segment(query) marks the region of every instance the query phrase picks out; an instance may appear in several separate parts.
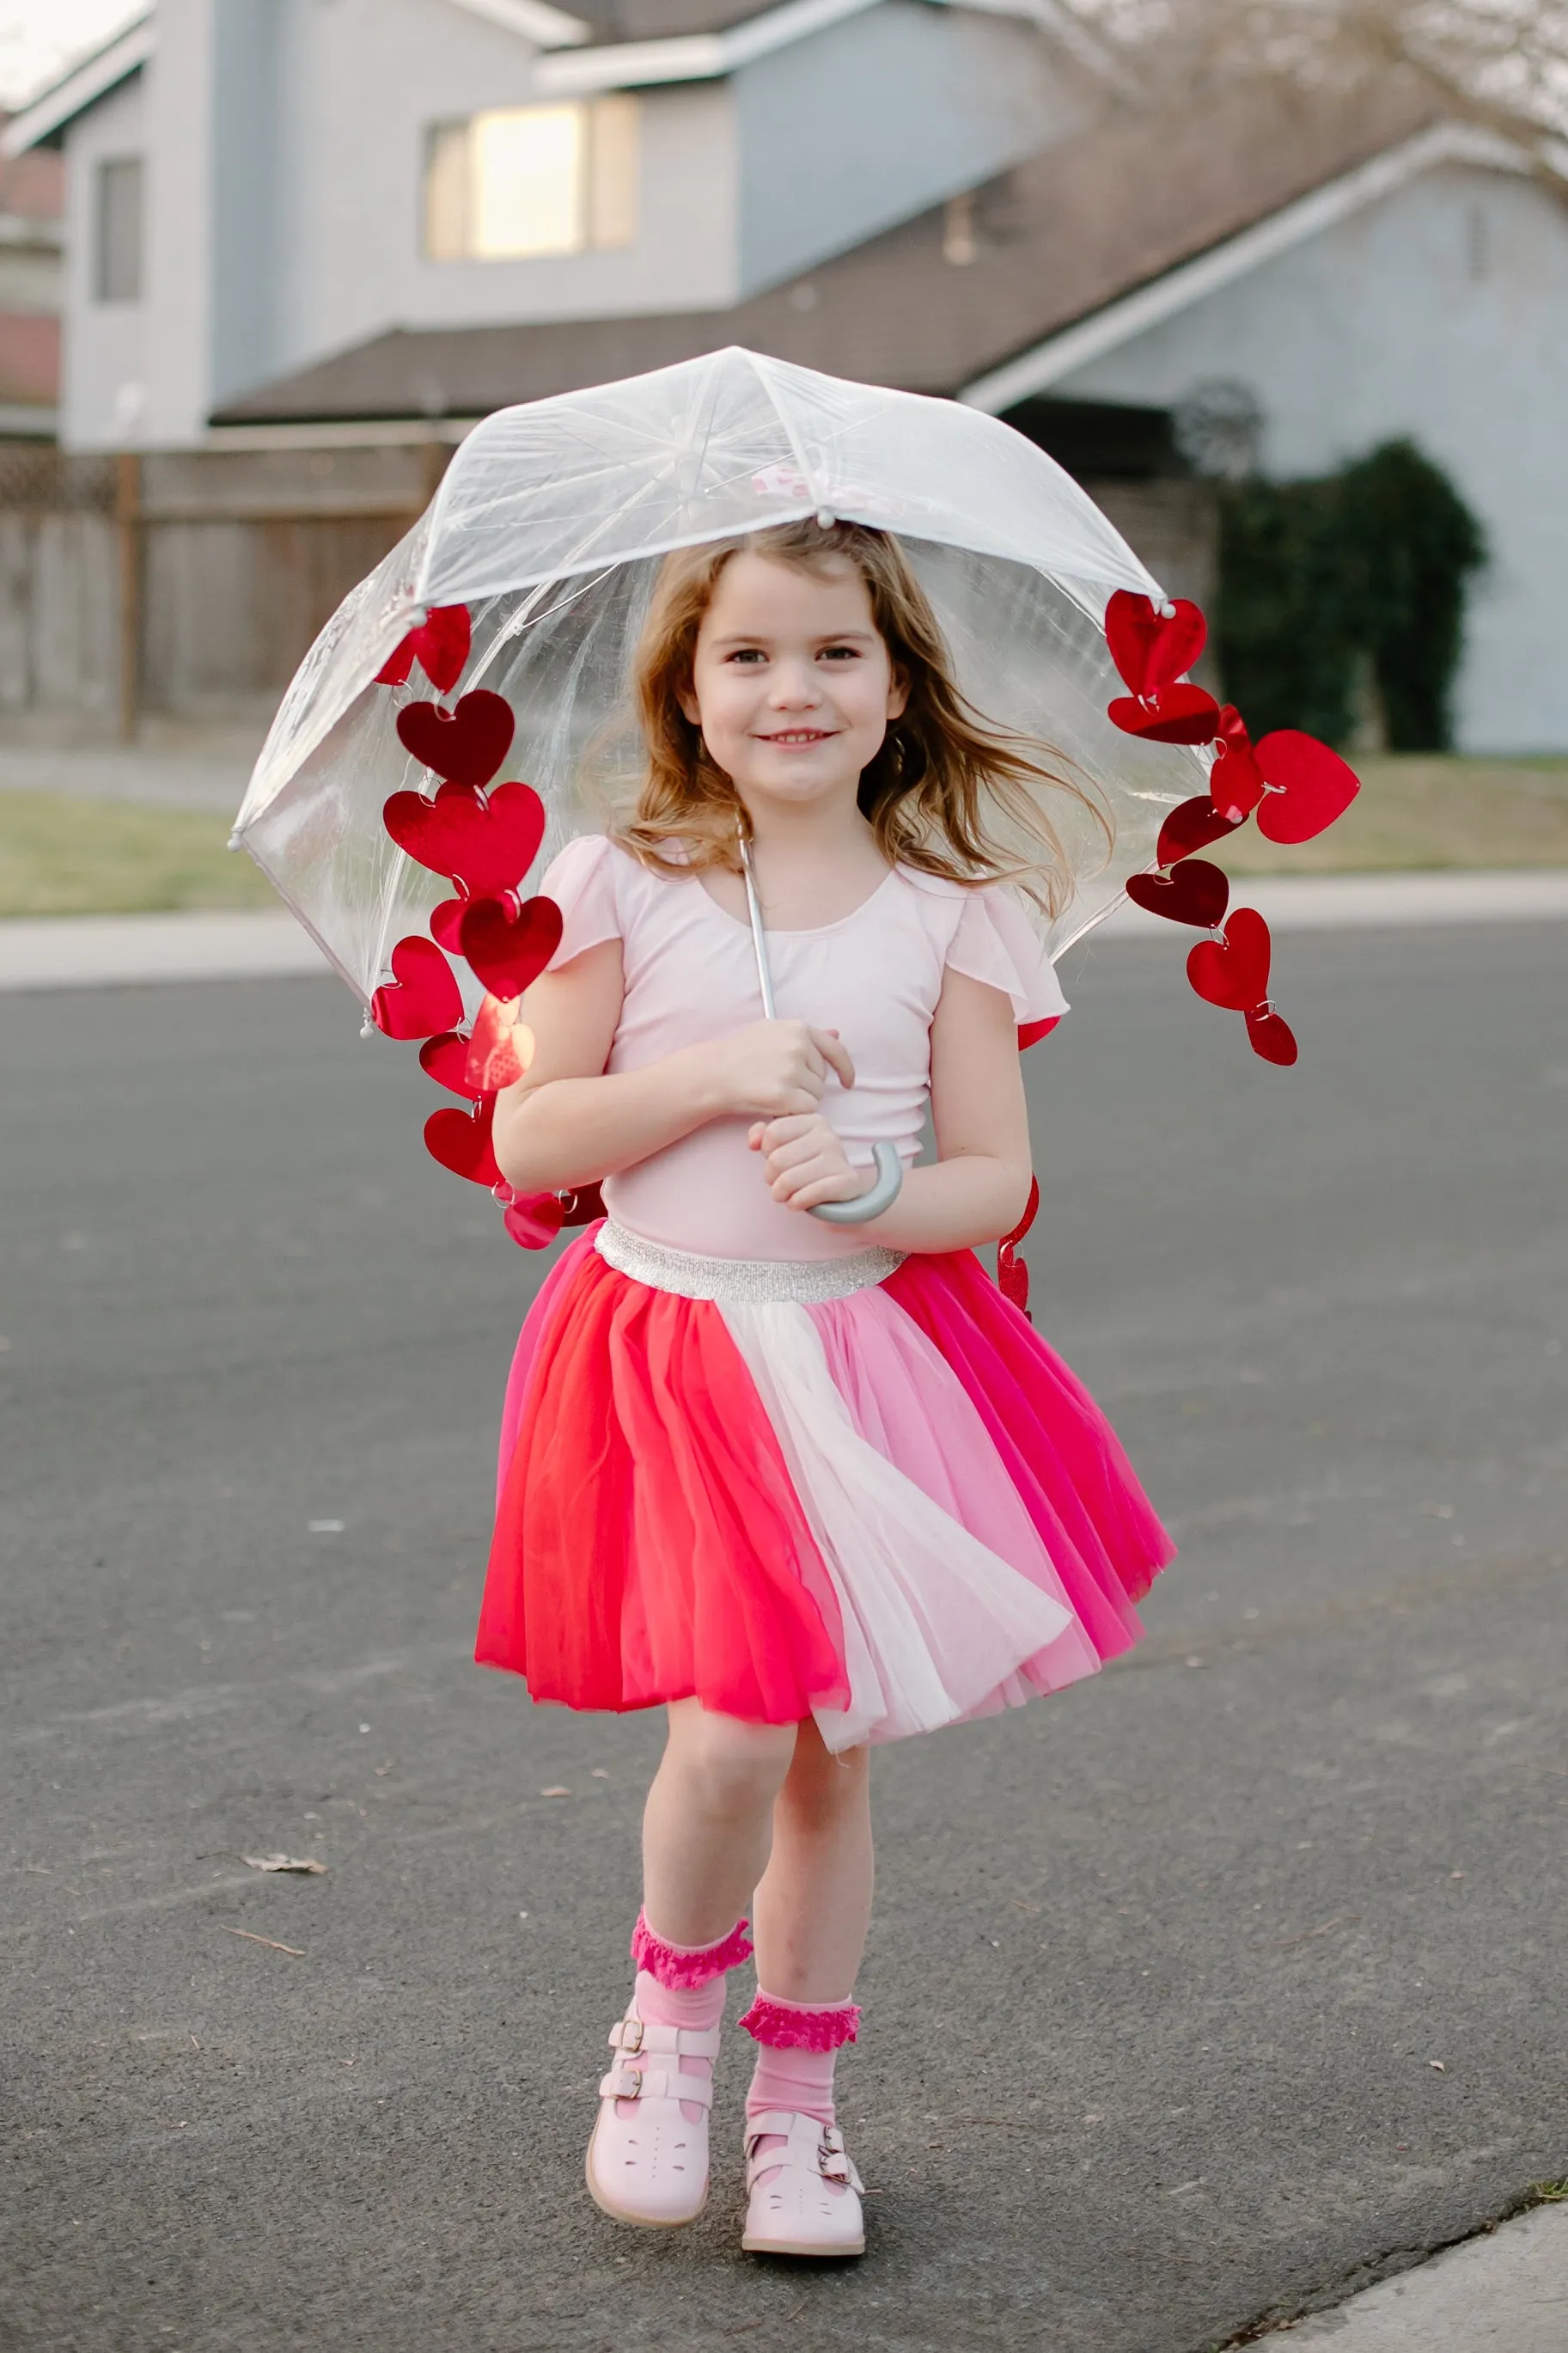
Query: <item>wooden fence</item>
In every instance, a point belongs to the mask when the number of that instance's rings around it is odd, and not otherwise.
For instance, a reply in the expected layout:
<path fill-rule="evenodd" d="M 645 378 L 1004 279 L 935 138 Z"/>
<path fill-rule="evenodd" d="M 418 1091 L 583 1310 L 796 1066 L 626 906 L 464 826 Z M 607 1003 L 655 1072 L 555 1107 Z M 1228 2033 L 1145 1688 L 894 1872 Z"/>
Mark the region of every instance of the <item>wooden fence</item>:
<path fill-rule="evenodd" d="M 430 498 L 451 450 L 434 442 L 394 447 L 79 456 L 16 448 L 0 450 L 0 716 L 53 713 L 91 731 L 133 737 L 144 712 L 194 720 L 258 718 L 273 707 L 307 647 L 344 595 L 405 532 Z"/>
<path fill-rule="evenodd" d="M 404 533 L 429 501 L 451 452 L 447 443 L 91 456 L 0 446 L 0 725 L 35 722 L 132 740 L 143 715 L 190 721 L 263 720 L 272 710 L 303 653 L 343 596 Z M 1215 569 L 1215 511 L 1207 486 L 1182 480 L 1091 483 L 1091 492 L 1170 591 L 1207 601 Z"/>

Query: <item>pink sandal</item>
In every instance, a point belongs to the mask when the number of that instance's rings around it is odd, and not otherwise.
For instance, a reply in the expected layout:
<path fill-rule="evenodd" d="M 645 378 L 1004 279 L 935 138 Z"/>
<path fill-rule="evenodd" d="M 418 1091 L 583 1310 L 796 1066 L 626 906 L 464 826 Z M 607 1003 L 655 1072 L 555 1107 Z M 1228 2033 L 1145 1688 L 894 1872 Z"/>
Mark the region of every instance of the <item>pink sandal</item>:
<path fill-rule="evenodd" d="M 600 2109 L 585 2160 L 586 2185 L 597 2206 L 614 2219 L 629 2225 L 655 2228 L 679 2227 L 697 2220 L 706 2203 L 709 2182 L 709 2116 L 713 2092 L 711 2077 L 681 2072 L 681 2057 L 715 2060 L 721 2045 L 721 2033 L 651 2024 L 636 2016 L 635 2007 L 610 2030 L 609 2042 L 620 2058 L 599 2083 Z M 700 2109 L 694 2123 L 683 2112 L 682 2102 Z"/>
<path fill-rule="evenodd" d="M 770 2110 L 749 2118 L 745 2141 L 748 2207 L 742 2245 L 746 2252 L 820 2258 L 848 2257 L 864 2253 L 865 2241 L 860 2193 L 865 2186 L 845 2148 L 842 2132 L 809 2115 Z M 760 2151 L 758 2143 L 766 2136 L 783 2136 L 785 2147 Z"/>

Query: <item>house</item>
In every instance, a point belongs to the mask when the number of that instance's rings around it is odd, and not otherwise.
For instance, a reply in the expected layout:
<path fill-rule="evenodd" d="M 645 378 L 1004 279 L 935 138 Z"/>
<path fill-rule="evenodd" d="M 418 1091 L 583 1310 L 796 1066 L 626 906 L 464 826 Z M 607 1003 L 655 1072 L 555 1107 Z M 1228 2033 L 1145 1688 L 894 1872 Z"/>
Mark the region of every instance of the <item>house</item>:
<path fill-rule="evenodd" d="M 0 441 L 49 441 L 57 431 L 59 387 L 62 226 L 64 174 L 60 157 L 46 153 L 26 152 L 0 163 Z"/>
<path fill-rule="evenodd" d="M 597 0 L 569 17 L 530 0 L 162 0 L 155 10 L 12 125 L 11 142 L 64 142 L 72 220 L 65 430 L 78 445 L 451 430 L 492 408 L 738 343 L 839 374 L 973 402 L 1007 418 L 1092 484 L 1157 574 L 1177 591 L 1196 586 L 1205 472 L 1320 473 L 1393 436 L 1411 436 L 1447 470 L 1487 531 L 1491 563 L 1475 591 L 1456 706 L 1461 746 L 1518 754 L 1568 747 L 1568 676 L 1556 653 L 1568 617 L 1568 452 L 1559 426 L 1568 388 L 1568 212 L 1558 183 L 1521 147 L 1449 119 L 1416 77 L 1396 74 L 1348 92 L 1241 84 L 1204 103 L 1119 104 L 1103 59 L 1043 0 L 790 0 L 747 14 L 746 0 Z M 129 166 L 152 156 L 137 299 L 103 296 L 114 227 L 138 204 Z"/>

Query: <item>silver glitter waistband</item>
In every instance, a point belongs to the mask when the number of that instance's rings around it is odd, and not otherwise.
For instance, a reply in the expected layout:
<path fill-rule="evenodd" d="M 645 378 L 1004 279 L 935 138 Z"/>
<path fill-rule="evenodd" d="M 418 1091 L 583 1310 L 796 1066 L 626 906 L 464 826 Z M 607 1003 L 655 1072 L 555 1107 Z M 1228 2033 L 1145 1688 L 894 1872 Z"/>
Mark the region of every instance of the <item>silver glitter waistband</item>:
<path fill-rule="evenodd" d="M 848 1295 L 886 1280 L 902 1261 L 903 1253 L 878 1247 L 840 1258 L 808 1261 L 751 1261 L 700 1257 L 653 1242 L 607 1219 L 596 1237 L 595 1247 L 606 1263 L 638 1282 L 689 1299 L 715 1302 L 814 1303 Z"/>

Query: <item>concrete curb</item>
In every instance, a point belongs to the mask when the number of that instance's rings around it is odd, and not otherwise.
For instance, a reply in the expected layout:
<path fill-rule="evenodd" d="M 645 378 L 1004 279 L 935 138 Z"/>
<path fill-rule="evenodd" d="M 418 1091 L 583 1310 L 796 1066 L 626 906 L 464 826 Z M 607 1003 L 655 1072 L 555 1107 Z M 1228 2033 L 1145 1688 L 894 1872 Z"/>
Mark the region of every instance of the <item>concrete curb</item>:
<path fill-rule="evenodd" d="M 1568 2205 L 1542 2206 L 1359 2295 L 1339 2307 L 1314 2316 L 1259 2341 L 1281 2349 L 1333 2346 L 1335 2353 L 1562 2353 L 1568 2341 Z"/>
<path fill-rule="evenodd" d="M 257 912 L 114 915 L 0 921 L 0 992 L 201 980 L 321 974 L 329 969 L 315 944 L 281 909 Z M 1568 870 L 1542 869 L 1510 872 L 1446 872 L 1243 879 L 1235 885 L 1235 902 L 1258 907 L 1276 932 L 1382 928 L 1499 922 L 1568 920 Z M 1184 928 L 1124 904 L 1090 935 L 1091 941 L 1182 936 Z"/>

